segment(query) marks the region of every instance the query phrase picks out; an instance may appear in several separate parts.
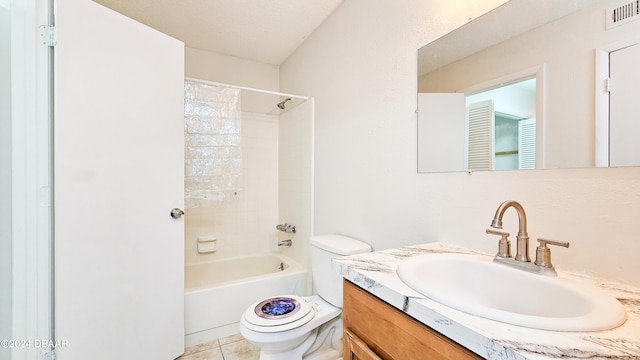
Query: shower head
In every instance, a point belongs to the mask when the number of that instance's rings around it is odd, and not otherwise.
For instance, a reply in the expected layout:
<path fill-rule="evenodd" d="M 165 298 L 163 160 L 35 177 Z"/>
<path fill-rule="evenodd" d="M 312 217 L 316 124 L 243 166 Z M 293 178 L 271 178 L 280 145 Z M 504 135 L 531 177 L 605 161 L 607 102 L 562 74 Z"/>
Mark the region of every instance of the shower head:
<path fill-rule="evenodd" d="M 291 101 L 293 99 L 291 98 L 286 98 L 286 99 L 277 104 L 277 107 L 283 110 L 285 109 L 285 104 L 287 101 Z"/>

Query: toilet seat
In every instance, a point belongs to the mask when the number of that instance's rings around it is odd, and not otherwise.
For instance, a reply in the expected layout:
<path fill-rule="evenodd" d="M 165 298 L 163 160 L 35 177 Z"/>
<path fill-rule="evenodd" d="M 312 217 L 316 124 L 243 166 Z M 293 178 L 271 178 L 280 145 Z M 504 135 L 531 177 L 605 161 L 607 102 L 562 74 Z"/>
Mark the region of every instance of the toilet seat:
<path fill-rule="evenodd" d="M 290 330 L 301 326 L 309 322 L 315 315 L 316 309 L 300 296 L 291 295 L 274 297 L 258 301 L 248 308 L 245 312 L 242 319 L 245 326 L 249 329 L 259 332 L 277 332 Z"/>

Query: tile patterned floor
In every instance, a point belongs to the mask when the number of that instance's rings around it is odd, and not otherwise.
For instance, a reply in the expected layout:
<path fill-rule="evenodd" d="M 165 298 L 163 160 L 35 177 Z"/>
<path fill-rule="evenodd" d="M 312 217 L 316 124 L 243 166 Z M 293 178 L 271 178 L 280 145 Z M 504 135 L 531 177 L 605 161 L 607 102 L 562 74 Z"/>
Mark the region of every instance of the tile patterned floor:
<path fill-rule="evenodd" d="M 185 349 L 185 354 L 175 360 L 259 360 L 259 348 L 246 341 L 239 333 L 231 336 L 205 343 L 193 346 Z"/>

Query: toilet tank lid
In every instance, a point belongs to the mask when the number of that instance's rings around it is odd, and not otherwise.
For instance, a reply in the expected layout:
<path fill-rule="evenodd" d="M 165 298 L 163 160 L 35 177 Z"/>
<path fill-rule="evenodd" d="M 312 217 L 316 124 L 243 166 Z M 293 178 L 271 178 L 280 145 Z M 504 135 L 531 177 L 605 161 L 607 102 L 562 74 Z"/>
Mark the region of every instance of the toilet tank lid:
<path fill-rule="evenodd" d="M 370 252 L 372 249 L 370 245 L 358 240 L 348 237 L 340 235 L 330 234 L 332 235 L 319 235 L 311 237 L 311 245 L 338 255 L 349 255 Z"/>

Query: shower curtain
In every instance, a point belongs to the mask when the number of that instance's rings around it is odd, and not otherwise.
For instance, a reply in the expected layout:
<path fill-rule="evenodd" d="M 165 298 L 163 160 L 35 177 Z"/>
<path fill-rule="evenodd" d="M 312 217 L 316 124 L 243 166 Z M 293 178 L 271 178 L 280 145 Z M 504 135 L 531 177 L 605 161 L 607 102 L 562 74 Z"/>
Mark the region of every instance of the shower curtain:
<path fill-rule="evenodd" d="M 240 89 L 205 84 L 191 80 L 185 80 L 185 207 L 190 208 L 201 206 L 207 206 L 229 202 L 236 198 L 242 188 L 241 116 L 240 97 Z"/>

